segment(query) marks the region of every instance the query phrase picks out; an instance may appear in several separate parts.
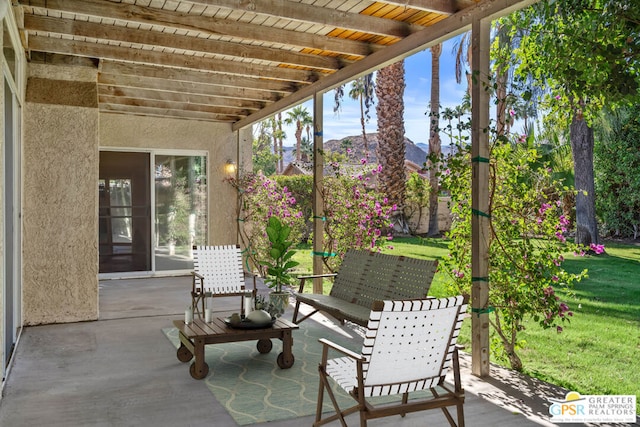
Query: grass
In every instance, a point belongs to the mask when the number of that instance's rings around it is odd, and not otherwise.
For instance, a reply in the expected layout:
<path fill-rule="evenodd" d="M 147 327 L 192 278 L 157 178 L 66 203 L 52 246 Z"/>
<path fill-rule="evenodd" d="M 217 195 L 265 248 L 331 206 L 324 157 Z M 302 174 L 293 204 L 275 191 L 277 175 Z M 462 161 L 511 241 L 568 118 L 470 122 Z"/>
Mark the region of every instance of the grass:
<path fill-rule="evenodd" d="M 573 294 L 564 297 L 575 314 L 562 333 L 544 331 L 531 324 L 523 334 L 528 346 L 522 353 L 525 370 L 528 374 L 585 394 L 623 394 L 640 396 L 640 372 L 637 368 L 637 359 L 640 347 L 640 246 L 606 244 L 607 255 L 593 257 L 569 257 L 564 266 L 568 271 L 578 272 L 585 268 L 589 269 L 589 277 L 576 285 Z"/>
<path fill-rule="evenodd" d="M 554 329 L 544 330 L 532 321 L 525 323 L 526 329 L 520 337 L 527 343 L 520 353 L 524 366 L 524 372 L 529 375 L 583 394 L 613 394 L 636 395 L 640 400 L 640 371 L 637 367 L 637 358 L 640 353 L 640 246 L 608 243 L 605 255 L 580 257 L 568 255 L 564 266 L 568 271 L 578 272 L 585 268 L 589 270 L 589 277 L 576 285 L 573 293 L 563 297 L 575 314 L 562 333 L 557 333 Z M 447 241 L 442 239 L 398 238 L 393 241 L 393 248 L 384 252 L 420 258 L 440 259 L 448 254 Z M 428 294 L 438 297 L 446 296 L 446 275 L 438 271 Z M 295 259 L 302 263 L 298 268 L 302 272 L 310 272 L 312 268 L 311 248 L 300 247 Z M 470 322 L 465 322 L 460 341 L 470 343 Z M 325 294 L 330 288 L 330 283 L 325 283 Z"/>

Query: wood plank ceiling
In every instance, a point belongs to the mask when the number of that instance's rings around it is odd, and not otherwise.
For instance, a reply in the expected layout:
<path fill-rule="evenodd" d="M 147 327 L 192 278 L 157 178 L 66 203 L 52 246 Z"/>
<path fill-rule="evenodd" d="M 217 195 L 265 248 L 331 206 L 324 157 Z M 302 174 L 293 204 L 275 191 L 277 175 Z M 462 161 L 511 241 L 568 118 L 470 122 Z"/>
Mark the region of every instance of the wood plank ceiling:
<path fill-rule="evenodd" d="M 213 121 L 238 122 L 280 100 L 382 49 L 386 49 L 410 35 L 419 32 L 459 11 L 475 4 L 475 0 L 301 0 L 195 0 L 183 1 L 161 0 L 20 0 L 17 8 L 25 49 L 30 60 L 72 62 L 73 57 L 89 58 L 98 68 L 98 103 L 101 111 L 119 113 L 171 117 Z"/>

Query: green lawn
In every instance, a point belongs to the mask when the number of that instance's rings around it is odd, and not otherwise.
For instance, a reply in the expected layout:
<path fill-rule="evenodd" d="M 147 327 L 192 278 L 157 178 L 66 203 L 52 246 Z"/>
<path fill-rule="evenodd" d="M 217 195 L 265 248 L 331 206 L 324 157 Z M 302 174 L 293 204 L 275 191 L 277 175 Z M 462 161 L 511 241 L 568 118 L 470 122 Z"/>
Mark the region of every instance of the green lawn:
<path fill-rule="evenodd" d="M 640 371 L 637 360 L 640 353 L 640 246 L 625 245 L 611 243 L 606 245 L 607 255 L 579 257 L 568 254 L 565 269 L 577 273 L 586 267 L 589 271 L 589 277 L 576 285 L 574 295 L 565 298 L 574 314 L 571 323 L 563 325 L 564 331 L 559 334 L 554 330 L 543 330 L 533 322 L 529 322 L 521 336 L 526 342 L 526 348 L 521 351 L 525 372 L 530 375 L 584 394 L 619 394 L 636 395 L 640 400 Z M 420 258 L 440 259 L 448 253 L 446 240 L 440 239 L 398 238 L 392 242 L 393 249 L 384 252 Z M 307 246 L 299 248 L 296 258 L 300 263 L 299 272 L 311 272 L 311 249 Z M 435 277 L 429 294 L 437 297 L 446 296 L 445 284 L 448 277 L 439 271 Z M 469 325 L 465 325 L 459 341 L 469 344 Z M 325 293 L 331 285 L 326 284 Z"/>

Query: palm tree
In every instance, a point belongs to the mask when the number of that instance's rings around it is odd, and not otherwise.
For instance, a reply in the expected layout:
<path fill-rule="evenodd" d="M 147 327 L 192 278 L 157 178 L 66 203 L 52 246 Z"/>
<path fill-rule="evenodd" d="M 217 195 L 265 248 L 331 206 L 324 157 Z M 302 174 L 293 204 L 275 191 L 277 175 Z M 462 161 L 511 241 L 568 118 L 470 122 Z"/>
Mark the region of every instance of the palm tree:
<path fill-rule="evenodd" d="M 362 130 L 365 157 L 368 158 L 368 141 L 366 135 L 366 129 L 365 125 L 370 118 L 369 112 L 374 103 L 374 91 L 375 85 L 373 79 L 373 73 L 361 77 L 351 82 L 351 87 L 349 93 L 349 98 L 359 101 L 360 111 L 360 119 Z M 334 96 L 335 103 L 334 106 L 334 112 L 338 112 L 341 108 L 341 104 L 344 96 L 344 84 L 335 89 Z"/>
<path fill-rule="evenodd" d="M 403 93 L 405 88 L 404 71 L 404 61 L 400 61 L 379 70 L 377 74 L 375 92 L 378 102 L 376 107 L 378 126 L 378 141 L 377 156 L 382 169 L 378 177 L 379 188 L 387 197 L 391 203 L 398 206 L 399 219 L 405 229 L 402 209 L 404 205 L 406 188 L 406 179 L 404 166 L 405 154 L 404 136 L 405 132 L 403 115 L 404 111 Z"/>
<path fill-rule="evenodd" d="M 281 173 L 283 169 L 282 166 L 282 160 L 283 156 L 282 149 L 282 140 L 284 137 L 282 129 L 281 119 L 277 119 L 275 116 L 268 119 L 268 123 L 271 130 L 271 136 L 273 147 L 273 153 L 276 157 L 278 159 L 276 165 L 276 173 Z"/>
<path fill-rule="evenodd" d="M 455 77 L 458 84 L 462 83 L 462 74 L 465 73 L 467 84 L 467 94 L 470 98 L 473 80 L 472 73 L 467 71 L 467 67 L 470 67 L 472 62 L 471 31 L 463 34 L 459 40 L 453 45 L 453 52 L 455 55 Z M 498 135 L 504 135 L 508 130 L 508 124 L 506 118 L 506 105 L 507 95 L 506 90 L 508 74 L 505 71 L 503 65 L 499 64 L 496 67 L 496 96 L 498 101 L 496 105 L 497 119 L 497 129 Z M 501 26 L 497 26 L 500 40 L 501 47 L 505 45 L 504 41 L 507 35 L 504 31 L 500 31 Z"/>
<path fill-rule="evenodd" d="M 301 141 L 301 157 L 303 162 L 311 162 L 313 158 L 313 144 L 312 140 L 308 137 L 303 137 Z"/>
<path fill-rule="evenodd" d="M 498 136 L 503 136 L 509 133 L 512 125 L 516 117 L 515 112 L 512 108 L 516 97 L 512 94 L 508 94 L 508 87 L 511 83 L 512 75 L 510 64 L 512 62 L 513 52 L 516 46 L 514 46 L 514 38 L 502 20 L 497 20 L 494 27 L 494 42 L 491 54 L 494 62 L 495 84 L 496 108 L 496 132 Z M 510 109 L 512 114 L 507 113 L 508 108 Z"/>
<path fill-rule="evenodd" d="M 368 143 L 366 136 L 366 132 L 365 123 L 370 119 L 369 111 L 371 106 L 373 105 L 374 91 L 375 86 L 373 80 L 373 74 L 369 74 L 354 80 L 348 95 L 353 99 L 359 101 L 360 111 L 361 116 L 360 119 L 362 130 L 364 149 L 364 155 L 367 159 L 369 154 Z"/>
<path fill-rule="evenodd" d="M 429 199 L 429 219 L 428 236 L 434 236 L 439 234 L 438 219 L 438 203 L 439 187 L 438 166 L 441 155 L 441 142 L 439 134 L 439 103 L 440 99 L 439 80 L 439 60 L 442 50 L 442 45 L 438 44 L 431 47 L 432 63 L 431 74 L 430 117 L 430 127 L 429 150 L 428 160 L 430 188 Z"/>
<path fill-rule="evenodd" d="M 459 85 L 462 80 L 462 73 L 465 72 L 467 83 L 467 93 L 471 96 L 472 80 L 472 74 L 466 71 L 466 66 L 470 66 L 472 60 L 471 37 L 471 31 L 464 33 L 457 43 L 454 44 L 453 49 L 453 53 L 455 53 L 455 73 L 456 81 Z"/>
<path fill-rule="evenodd" d="M 278 146 L 278 153 L 279 157 L 278 164 L 278 169 L 281 174 L 284 169 L 284 158 L 283 145 L 283 141 L 285 137 L 285 133 L 282 129 L 282 125 L 283 121 L 281 112 L 279 112 L 277 116 L 277 126 L 278 130 L 277 135 L 279 148 Z"/>
<path fill-rule="evenodd" d="M 302 133 L 305 126 L 313 123 L 312 117 L 304 106 L 298 106 L 287 112 L 287 117 L 284 122 L 290 125 L 295 124 L 296 128 L 295 132 L 296 144 L 296 161 L 300 162 L 302 158 L 301 142 L 302 140 Z"/>

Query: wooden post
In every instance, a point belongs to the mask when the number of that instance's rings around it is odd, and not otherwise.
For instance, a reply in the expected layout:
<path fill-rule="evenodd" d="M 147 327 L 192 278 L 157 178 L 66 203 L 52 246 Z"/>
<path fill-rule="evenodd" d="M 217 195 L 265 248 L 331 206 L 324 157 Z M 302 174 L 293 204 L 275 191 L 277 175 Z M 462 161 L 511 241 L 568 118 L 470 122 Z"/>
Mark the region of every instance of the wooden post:
<path fill-rule="evenodd" d="M 239 178 L 240 170 L 243 166 L 243 158 L 241 158 L 240 141 L 240 130 L 235 132 L 236 140 L 236 170 L 233 178 L 235 178 L 237 183 Z M 238 197 L 236 200 L 236 219 L 235 223 L 236 227 L 236 245 L 241 245 L 240 224 L 240 213 L 241 209 L 239 200 L 239 193 L 236 193 L 236 197 Z M 207 238 L 207 242 L 209 241 Z M 209 229 L 209 227 L 206 228 Z"/>
<path fill-rule="evenodd" d="M 322 191 L 323 183 L 323 94 L 315 92 L 313 100 L 313 106 L 314 110 L 313 119 L 314 132 L 313 145 L 313 212 L 314 219 L 313 234 L 313 275 L 323 274 L 323 263 L 321 254 L 323 253 L 323 244 L 324 216 Z M 322 278 L 315 278 L 313 281 L 313 293 L 322 294 Z"/>
<path fill-rule="evenodd" d="M 489 120 L 490 87 L 488 78 L 490 69 L 490 19 L 474 19 L 472 23 L 472 71 L 473 75 L 472 96 L 472 235 L 472 293 L 471 297 L 472 311 L 472 374 L 482 377 L 490 375 L 489 368 L 489 315 L 487 311 L 489 295 L 489 243 L 490 239 L 489 214 Z"/>

